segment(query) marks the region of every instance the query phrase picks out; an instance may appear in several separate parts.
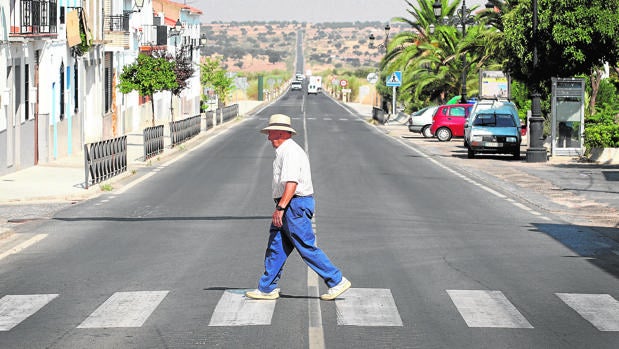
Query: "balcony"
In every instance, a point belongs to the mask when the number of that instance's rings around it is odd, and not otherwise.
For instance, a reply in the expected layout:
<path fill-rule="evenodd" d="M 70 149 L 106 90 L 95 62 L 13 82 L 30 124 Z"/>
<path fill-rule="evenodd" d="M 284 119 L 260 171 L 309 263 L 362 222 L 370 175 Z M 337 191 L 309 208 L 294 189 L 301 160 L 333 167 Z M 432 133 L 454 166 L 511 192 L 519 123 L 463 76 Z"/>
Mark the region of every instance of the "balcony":
<path fill-rule="evenodd" d="M 11 9 L 10 28 L 10 37 L 57 36 L 57 24 L 58 20 L 57 9 L 57 0 L 21 0 L 15 3 L 16 7 Z"/>
<path fill-rule="evenodd" d="M 120 47 L 127 49 L 129 48 L 129 40 L 130 36 L 129 29 L 129 16 L 131 12 L 126 12 L 121 15 L 110 15 L 104 17 L 104 39 L 107 46 Z"/>

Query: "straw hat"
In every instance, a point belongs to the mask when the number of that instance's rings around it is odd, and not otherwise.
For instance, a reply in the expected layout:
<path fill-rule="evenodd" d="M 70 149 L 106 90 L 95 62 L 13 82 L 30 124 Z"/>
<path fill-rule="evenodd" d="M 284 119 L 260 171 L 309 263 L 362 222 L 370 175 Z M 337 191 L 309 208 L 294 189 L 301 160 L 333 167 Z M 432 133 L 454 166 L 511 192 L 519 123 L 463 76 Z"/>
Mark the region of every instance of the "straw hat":
<path fill-rule="evenodd" d="M 260 132 L 267 135 L 269 130 L 279 130 L 291 132 L 293 135 L 297 133 L 291 126 L 291 120 L 289 116 L 282 114 L 275 114 L 270 117 L 269 121 L 269 125 L 261 130 Z"/>

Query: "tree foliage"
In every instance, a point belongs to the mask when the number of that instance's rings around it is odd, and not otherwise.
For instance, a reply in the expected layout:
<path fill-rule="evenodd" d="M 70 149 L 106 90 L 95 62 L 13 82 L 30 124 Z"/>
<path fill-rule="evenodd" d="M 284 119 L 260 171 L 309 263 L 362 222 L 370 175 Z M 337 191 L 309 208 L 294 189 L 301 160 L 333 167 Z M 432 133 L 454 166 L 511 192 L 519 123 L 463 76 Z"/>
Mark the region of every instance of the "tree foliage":
<path fill-rule="evenodd" d="M 539 82 L 547 88 L 552 77 L 566 77 L 590 73 L 591 69 L 607 62 L 615 66 L 619 57 L 619 0 L 538 0 L 538 70 L 533 72 L 533 22 L 531 1 L 508 1 L 509 4 L 513 4 L 503 16 L 505 58 L 507 62 L 507 68 L 515 79 L 527 82 Z"/>
<path fill-rule="evenodd" d="M 221 103 L 225 105 L 227 97 L 233 89 L 233 79 L 227 76 L 227 72 L 222 66 L 221 59 L 208 57 L 200 64 L 201 72 L 200 80 L 203 88 L 209 89 L 213 89 L 218 96 Z M 202 95 L 202 100 L 204 103 L 207 99 L 207 96 Z"/>
<path fill-rule="evenodd" d="M 174 64 L 163 57 L 154 57 L 141 53 L 133 64 L 125 66 L 119 78 L 120 82 L 118 85 L 119 91 L 126 94 L 136 90 L 142 96 L 149 96 L 152 102 L 154 93 L 167 90 L 170 91 L 178 87 L 174 70 Z M 151 102 L 152 114 L 152 125 L 155 126 L 154 103 Z"/>

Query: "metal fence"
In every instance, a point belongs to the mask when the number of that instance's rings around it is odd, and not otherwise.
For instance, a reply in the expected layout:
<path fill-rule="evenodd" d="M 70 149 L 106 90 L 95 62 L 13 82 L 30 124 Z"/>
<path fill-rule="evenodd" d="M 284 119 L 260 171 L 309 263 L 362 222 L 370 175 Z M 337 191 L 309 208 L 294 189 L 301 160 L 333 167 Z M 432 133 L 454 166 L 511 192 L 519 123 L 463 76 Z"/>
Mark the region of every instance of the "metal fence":
<path fill-rule="evenodd" d="M 238 104 L 234 104 L 220 109 L 219 111 L 220 115 L 220 119 L 222 123 L 230 120 L 234 118 L 239 115 L 239 106 Z"/>
<path fill-rule="evenodd" d="M 171 146 L 173 147 L 199 134 L 200 133 L 201 119 L 200 114 L 180 121 L 170 122 L 170 128 Z"/>
<path fill-rule="evenodd" d="M 116 138 L 88 144 L 84 144 L 85 172 L 85 186 L 87 190 L 89 185 L 96 184 L 119 174 L 127 170 L 127 136 L 122 136 Z"/>
<path fill-rule="evenodd" d="M 144 154 L 144 160 L 148 159 L 163 152 L 164 148 L 164 126 L 162 125 L 157 126 L 149 127 L 143 130 Z"/>

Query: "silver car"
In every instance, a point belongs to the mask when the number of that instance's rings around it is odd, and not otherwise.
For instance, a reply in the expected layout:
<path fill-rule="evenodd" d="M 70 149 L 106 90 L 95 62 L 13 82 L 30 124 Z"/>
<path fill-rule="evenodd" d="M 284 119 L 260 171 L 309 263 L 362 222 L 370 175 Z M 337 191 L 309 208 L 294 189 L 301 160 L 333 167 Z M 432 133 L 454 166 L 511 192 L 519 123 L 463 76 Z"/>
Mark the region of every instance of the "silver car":
<path fill-rule="evenodd" d="M 438 106 L 429 106 L 412 113 L 408 121 L 408 127 L 410 132 L 421 133 L 424 137 L 429 138 L 433 136 L 430 131 L 430 127 L 432 123 L 433 116 L 438 108 Z"/>
<path fill-rule="evenodd" d="M 468 158 L 472 158 L 478 153 L 508 154 L 512 154 L 515 159 L 520 159 L 520 146 L 522 141 L 521 134 L 522 126 L 516 109 L 510 106 L 503 106 L 489 109 L 479 110 L 469 123 L 465 127 L 468 131 L 469 136 L 467 142 Z"/>

